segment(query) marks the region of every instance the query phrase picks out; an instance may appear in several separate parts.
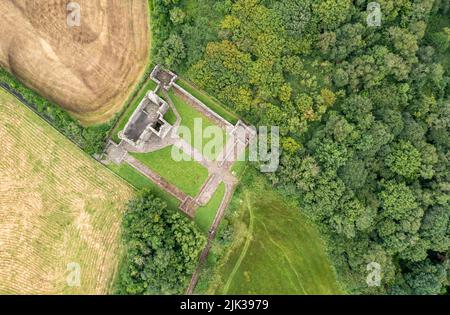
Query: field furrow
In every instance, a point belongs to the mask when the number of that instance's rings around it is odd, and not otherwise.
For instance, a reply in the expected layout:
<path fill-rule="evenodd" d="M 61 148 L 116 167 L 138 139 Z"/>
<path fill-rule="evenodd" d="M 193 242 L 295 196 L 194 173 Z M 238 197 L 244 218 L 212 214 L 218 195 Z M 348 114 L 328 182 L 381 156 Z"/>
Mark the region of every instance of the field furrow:
<path fill-rule="evenodd" d="M 0 293 L 21 293 L 60 294 L 64 293 L 89 294 L 98 294 L 108 292 L 115 273 L 120 255 L 120 232 L 122 215 L 125 203 L 132 196 L 132 190 L 121 180 L 81 151 L 74 145 L 7 93 L 0 89 L 0 136 L 2 140 L 2 150 L 0 150 L 0 200 Z M 74 262 L 80 266 L 80 286 L 69 286 L 67 280 L 72 275 L 67 265 Z"/>

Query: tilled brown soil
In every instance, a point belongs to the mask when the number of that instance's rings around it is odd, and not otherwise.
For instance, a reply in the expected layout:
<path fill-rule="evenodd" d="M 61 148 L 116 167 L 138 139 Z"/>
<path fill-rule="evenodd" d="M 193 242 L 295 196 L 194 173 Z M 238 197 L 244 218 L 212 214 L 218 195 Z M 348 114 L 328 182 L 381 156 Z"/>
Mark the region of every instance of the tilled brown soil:
<path fill-rule="evenodd" d="M 60 105 L 72 113 L 83 122 L 89 124 L 104 122 L 120 109 L 142 74 L 148 59 L 149 40 L 148 5 L 146 0 L 81 0 L 71 1 L 80 4 L 80 26 L 69 27 L 67 21 L 68 12 L 67 8 L 68 0 L 0 0 L 0 65 L 12 73 L 28 86 L 36 90 L 42 95 Z"/>

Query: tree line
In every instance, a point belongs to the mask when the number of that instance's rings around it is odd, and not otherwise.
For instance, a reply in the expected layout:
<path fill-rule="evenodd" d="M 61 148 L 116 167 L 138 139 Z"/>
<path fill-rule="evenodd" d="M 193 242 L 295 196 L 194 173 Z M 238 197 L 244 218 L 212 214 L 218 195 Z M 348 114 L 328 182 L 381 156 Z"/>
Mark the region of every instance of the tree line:
<path fill-rule="evenodd" d="M 71 140 L 87 153 L 91 155 L 97 153 L 101 153 L 104 147 L 107 136 L 113 124 L 113 120 L 107 123 L 90 126 L 83 126 L 77 119 L 73 117 L 67 112 L 57 105 L 41 96 L 33 90 L 27 87 L 4 69 L 0 67 L 0 83 L 6 86 L 19 96 L 29 106 L 40 115 L 49 122 L 59 131 Z"/>
<path fill-rule="evenodd" d="M 421 0 L 379 1 L 382 12 L 382 27 L 369 27 L 366 22 L 368 1 L 332 0 L 236 0 L 218 1 L 216 15 L 223 15 L 213 36 L 210 30 L 200 55 L 186 56 L 190 52 L 181 28 L 170 29 L 180 18 L 186 1 L 162 1 L 167 9 L 167 39 L 160 44 L 175 47 L 168 37 L 178 35 L 184 53 L 173 53 L 166 64 L 187 73 L 189 78 L 254 124 L 280 126 L 282 135 L 282 156 L 280 169 L 269 177 L 272 183 L 286 195 L 298 200 L 303 211 L 313 218 L 328 239 L 329 249 L 341 281 L 353 293 L 432 294 L 446 293 L 448 286 L 450 232 L 449 227 L 449 171 L 448 154 L 450 145 L 449 58 L 449 4 L 444 1 Z M 369 287 L 366 283 L 367 265 L 372 262 L 380 263 L 382 276 L 381 287 Z M 195 28 L 196 21 L 185 22 Z M 164 64 L 164 48 L 160 57 Z M 181 65 L 187 61 L 188 69 Z"/>

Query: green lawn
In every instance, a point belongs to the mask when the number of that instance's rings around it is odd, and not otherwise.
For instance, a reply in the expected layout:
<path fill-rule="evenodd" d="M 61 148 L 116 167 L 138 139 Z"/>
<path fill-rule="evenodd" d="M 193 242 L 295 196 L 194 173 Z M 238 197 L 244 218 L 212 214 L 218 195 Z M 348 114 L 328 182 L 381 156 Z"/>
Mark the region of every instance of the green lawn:
<path fill-rule="evenodd" d="M 195 87 L 190 83 L 182 79 L 178 79 L 176 83 L 187 91 L 211 109 L 221 116 L 230 123 L 234 125 L 238 122 L 239 118 L 233 113 L 228 110 L 221 104 L 206 93 L 200 90 Z"/>
<path fill-rule="evenodd" d="M 132 102 L 125 110 L 119 121 L 115 127 L 112 132 L 112 140 L 118 143 L 120 142 L 120 138 L 118 137 L 118 133 L 123 130 L 128 121 L 146 94 L 149 90 L 154 90 L 157 86 L 155 82 L 151 80 L 149 80 L 140 91 L 139 93 Z"/>
<path fill-rule="evenodd" d="M 182 119 L 181 125 L 186 127 L 190 130 L 191 137 L 187 138 L 180 133 L 181 136 L 195 148 L 201 151 L 205 157 L 213 161 L 221 151 L 227 138 L 225 130 L 217 126 L 201 113 L 185 102 L 172 91 L 169 91 L 169 95 Z M 204 139 L 201 135 L 206 136 L 203 131 L 212 126 L 216 127 L 223 140 L 219 142 L 220 146 L 209 146 L 210 139 Z M 202 128 L 197 130 L 194 128 L 196 120 L 201 120 Z M 197 133 L 196 139 L 200 139 L 203 141 L 194 141 L 194 137 Z M 213 147 L 213 150 L 209 150 L 208 147 Z M 198 133 L 201 129 L 202 134 Z"/>
<path fill-rule="evenodd" d="M 217 211 L 221 203 L 225 193 L 225 187 L 224 183 L 221 183 L 214 194 L 212 198 L 206 206 L 200 207 L 197 211 L 194 219 L 198 226 L 206 233 L 208 233 Z"/>
<path fill-rule="evenodd" d="M 110 169 L 132 185 L 139 190 L 145 189 L 149 189 L 158 197 L 164 200 L 168 204 L 169 208 L 176 209 L 178 208 L 180 202 L 174 197 L 163 190 L 146 177 L 135 170 L 134 168 L 127 164 L 115 165 L 117 164 L 109 164 L 108 167 Z"/>
<path fill-rule="evenodd" d="M 170 110 L 164 115 L 164 118 L 169 124 L 174 125 L 176 121 L 176 117 L 172 109 L 168 109 Z"/>
<path fill-rule="evenodd" d="M 172 109 L 173 108 L 169 108 L 169 109 L 165 115 L 164 114 L 164 118 L 169 124 L 174 125 L 176 122 L 176 118 L 175 114 Z M 161 91 L 161 89 L 160 89 L 157 94 L 157 95 L 163 99 L 167 102 L 167 100 L 166 98 Z"/>
<path fill-rule="evenodd" d="M 195 197 L 199 191 L 201 187 L 208 177 L 208 170 L 194 160 L 186 161 L 174 161 L 172 157 L 172 146 L 155 152 L 149 153 L 133 153 L 132 156 L 133 156 L 158 174 L 190 196 Z"/>
<path fill-rule="evenodd" d="M 244 184 L 240 190 L 235 196 L 235 202 L 242 216 L 239 220 L 240 227 L 237 231 L 237 237 L 228 254 L 220 261 L 214 279 L 206 293 L 213 294 L 341 294 L 342 292 L 336 280 L 335 275 L 319 234 L 314 225 L 301 215 L 299 209 L 284 202 L 282 197 L 265 184 L 260 175 L 254 175 L 250 180 L 246 179 L 248 185 Z"/>

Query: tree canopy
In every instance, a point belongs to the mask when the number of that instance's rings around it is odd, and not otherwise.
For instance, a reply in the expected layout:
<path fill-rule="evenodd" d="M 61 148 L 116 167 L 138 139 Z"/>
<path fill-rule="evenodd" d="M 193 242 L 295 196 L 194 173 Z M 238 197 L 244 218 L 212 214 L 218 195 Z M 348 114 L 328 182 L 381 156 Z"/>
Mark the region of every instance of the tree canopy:
<path fill-rule="evenodd" d="M 146 191 L 141 193 L 129 203 L 123 224 L 123 238 L 126 254 L 121 266 L 117 287 L 117 293 L 122 294 L 182 294 L 187 287 L 189 279 L 197 264 L 199 254 L 207 241 L 191 220 L 168 208 L 165 202 L 153 196 L 150 192 Z"/>
<path fill-rule="evenodd" d="M 349 292 L 368 293 L 407 293 L 430 294 L 443 293 L 448 289 L 449 251 L 449 164 L 448 160 L 450 121 L 449 5 L 444 1 L 422 0 L 378 1 L 382 12 L 382 23 L 380 27 L 367 26 L 367 1 L 253 0 L 215 1 L 214 13 L 209 13 L 213 27 L 206 31 L 198 51 L 188 47 L 188 62 L 178 70 L 255 125 L 278 125 L 281 129 L 282 154 L 278 171 L 268 175 L 275 187 L 299 201 L 302 209 L 324 230 L 339 277 Z M 368 287 L 366 283 L 367 266 L 371 261 L 381 264 L 383 278 L 380 287 Z M 200 30 L 199 19 L 191 16 L 191 21 L 180 28 Z M 193 37 L 183 37 L 187 43 Z"/>

